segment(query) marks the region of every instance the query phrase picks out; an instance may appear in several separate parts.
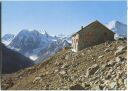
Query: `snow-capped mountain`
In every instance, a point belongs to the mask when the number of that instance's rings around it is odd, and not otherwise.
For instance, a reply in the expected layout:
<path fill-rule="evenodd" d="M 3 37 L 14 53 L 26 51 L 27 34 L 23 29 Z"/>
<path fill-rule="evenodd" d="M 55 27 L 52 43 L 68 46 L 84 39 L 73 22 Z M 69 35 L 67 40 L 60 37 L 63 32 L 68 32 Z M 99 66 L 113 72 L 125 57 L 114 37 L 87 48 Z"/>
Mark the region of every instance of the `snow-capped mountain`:
<path fill-rule="evenodd" d="M 40 63 L 41 61 L 46 59 L 50 56 L 51 56 L 56 53 L 58 52 L 65 47 L 70 47 L 68 46 L 72 45 L 65 40 L 60 40 L 53 42 L 48 45 L 48 47 L 40 51 L 40 56 L 37 60 L 36 63 Z"/>
<path fill-rule="evenodd" d="M 65 40 L 69 43 L 71 43 L 71 35 L 68 35 L 60 34 L 56 36 L 54 36 L 61 40 Z"/>
<path fill-rule="evenodd" d="M 52 42 L 53 38 L 47 34 L 42 34 L 35 30 L 31 31 L 27 30 L 22 30 L 22 31 L 18 33 L 18 34 L 12 41 L 9 45 L 9 47 L 13 47 L 18 49 L 23 53 L 27 51 L 28 52 L 30 52 L 34 49 L 39 47 L 43 47 L 42 48 L 47 46 L 48 43 Z"/>
<path fill-rule="evenodd" d="M 127 37 L 127 25 L 122 23 L 118 21 L 112 21 L 110 22 L 106 25 L 110 30 L 111 30 L 116 33 L 115 35 L 115 39 L 119 38 L 120 37 Z"/>
<path fill-rule="evenodd" d="M 14 50 L 19 52 L 24 55 L 34 60 L 35 60 L 39 57 L 41 56 L 44 60 L 47 56 L 48 57 L 54 54 L 60 50 L 61 49 L 65 47 L 65 46 L 69 46 L 69 44 L 66 40 L 62 39 L 59 37 L 50 36 L 46 31 L 43 33 L 41 33 L 36 30 L 30 31 L 25 29 L 21 31 L 21 33 L 20 31 L 16 37 L 15 35 L 15 37 L 9 45 L 8 47 Z"/>
<path fill-rule="evenodd" d="M 13 34 L 5 34 L 2 38 L 2 43 L 6 44 L 4 45 L 9 45 L 14 38 L 16 36 Z"/>

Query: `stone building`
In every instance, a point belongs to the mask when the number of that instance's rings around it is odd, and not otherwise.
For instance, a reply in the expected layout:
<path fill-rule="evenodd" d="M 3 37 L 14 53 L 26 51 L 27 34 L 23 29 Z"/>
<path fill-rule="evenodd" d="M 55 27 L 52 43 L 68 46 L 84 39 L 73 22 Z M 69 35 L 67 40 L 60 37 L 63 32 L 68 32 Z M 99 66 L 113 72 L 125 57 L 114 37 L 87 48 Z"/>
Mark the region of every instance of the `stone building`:
<path fill-rule="evenodd" d="M 92 46 L 108 41 L 113 41 L 114 39 L 114 35 L 115 33 L 110 30 L 98 21 L 97 20 L 93 22 L 85 27 L 81 27 L 81 30 L 72 35 L 72 45 L 73 51 L 78 51 L 88 47 Z"/>

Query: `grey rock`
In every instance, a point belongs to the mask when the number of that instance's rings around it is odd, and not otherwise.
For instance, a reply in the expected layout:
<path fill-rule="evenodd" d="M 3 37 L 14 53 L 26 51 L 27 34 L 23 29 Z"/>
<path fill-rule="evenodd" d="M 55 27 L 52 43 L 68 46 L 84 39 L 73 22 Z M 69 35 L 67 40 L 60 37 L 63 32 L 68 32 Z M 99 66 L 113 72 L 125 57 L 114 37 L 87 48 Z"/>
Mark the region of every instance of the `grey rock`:
<path fill-rule="evenodd" d="M 91 89 L 92 90 L 100 90 L 99 85 L 93 85 Z"/>
<path fill-rule="evenodd" d="M 104 52 L 110 52 L 110 50 L 109 49 L 105 49 Z"/>
<path fill-rule="evenodd" d="M 125 52 L 123 51 L 127 49 L 127 47 L 125 46 L 119 46 L 117 49 L 117 51 L 115 53 L 116 56 Z"/>
<path fill-rule="evenodd" d="M 57 69 L 53 71 L 55 72 L 54 73 L 58 72 L 60 70 Z"/>
<path fill-rule="evenodd" d="M 69 60 L 70 58 L 69 54 L 68 56 L 67 54 L 65 57 L 66 60 Z"/>
<path fill-rule="evenodd" d="M 106 65 L 106 67 L 113 67 L 117 62 L 114 61 L 116 60 L 113 60 L 109 61 Z"/>
<path fill-rule="evenodd" d="M 103 55 L 102 55 L 98 57 L 99 59 L 103 57 Z"/>
<path fill-rule="evenodd" d="M 119 85 L 121 85 L 125 82 L 124 81 L 123 79 L 118 79 L 118 81 L 117 81 Z"/>
<path fill-rule="evenodd" d="M 85 88 L 78 84 L 72 86 L 71 85 L 70 90 L 85 90 Z"/>
<path fill-rule="evenodd" d="M 86 77 L 88 77 L 95 74 L 95 73 L 99 68 L 100 67 L 96 64 L 87 69 Z"/>
<path fill-rule="evenodd" d="M 117 85 L 117 83 L 115 82 L 111 82 L 108 84 L 111 90 L 112 88 L 113 90 L 116 89 Z"/>
<path fill-rule="evenodd" d="M 91 85 L 88 83 L 82 83 L 82 86 L 86 89 L 84 90 L 88 90 L 91 89 Z"/>
<path fill-rule="evenodd" d="M 124 85 L 127 86 L 127 79 L 124 79 Z"/>
<path fill-rule="evenodd" d="M 33 81 L 33 83 L 40 82 L 42 81 L 42 78 L 40 77 L 36 77 Z"/>
<path fill-rule="evenodd" d="M 125 58 L 121 57 L 117 57 L 115 58 L 116 62 L 121 63 L 125 60 L 127 60 Z"/>
<path fill-rule="evenodd" d="M 62 70 L 58 73 L 60 73 L 62 75 L 66 74 L 66 71 Z"/>

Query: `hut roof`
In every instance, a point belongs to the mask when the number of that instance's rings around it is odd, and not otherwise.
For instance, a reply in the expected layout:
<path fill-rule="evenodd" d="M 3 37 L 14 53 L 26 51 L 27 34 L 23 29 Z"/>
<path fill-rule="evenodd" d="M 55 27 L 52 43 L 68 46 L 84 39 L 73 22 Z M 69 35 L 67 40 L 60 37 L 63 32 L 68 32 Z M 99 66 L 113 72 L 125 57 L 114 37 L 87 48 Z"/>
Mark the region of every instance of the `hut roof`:
<path fill-rule="evenodd" d="M 84 27 L 82 27 L 83 29 L 82 29 L 72 35 L 73 36 L 77 34 L 80 34 L 78 33 L 85 30 L 82 30 L 87 28 L 88 27 L 98 23 L 99 24 L 101 25 L 109 31 L 111 31 L 114 35 L 115 33 L 109 29 L 97 20 L 93 22 Z"/>

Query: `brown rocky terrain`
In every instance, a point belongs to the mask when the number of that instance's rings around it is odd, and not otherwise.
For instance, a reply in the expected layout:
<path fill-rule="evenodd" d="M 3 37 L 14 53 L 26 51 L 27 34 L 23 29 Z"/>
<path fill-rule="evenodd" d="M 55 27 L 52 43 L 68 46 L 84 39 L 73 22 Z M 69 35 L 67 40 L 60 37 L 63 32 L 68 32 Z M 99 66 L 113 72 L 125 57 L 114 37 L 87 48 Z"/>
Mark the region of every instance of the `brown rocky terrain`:
<path fill-rule="evenodd" d="M 108 42 L 104 43 L 91 47 L 85 49 L 76 53 L 71 51 L 70 49 L 64 50 L 61 51 L 56 54 L 45 61 L 41 64 L 36 65 L 32 67 L 21 70 L 20 71 L 13 74 L 3 75 L 2 78 L 2 89 L 9 89 L 14 90 L 18 89 L 23 90 L 27 89 L 31 90 L 38 89 L 42 89 L 47 90 L 45 89 L 56 90 L 58 89 L 65 90 L 69 89 L 74 90 L 85 90 L 83 89 L 90 90 L 124 90 L 128 88 L 126 88 L 127 82 L 127 45 L 126 41 L 122 40 L 117 40 L 119 41 Z"/>

